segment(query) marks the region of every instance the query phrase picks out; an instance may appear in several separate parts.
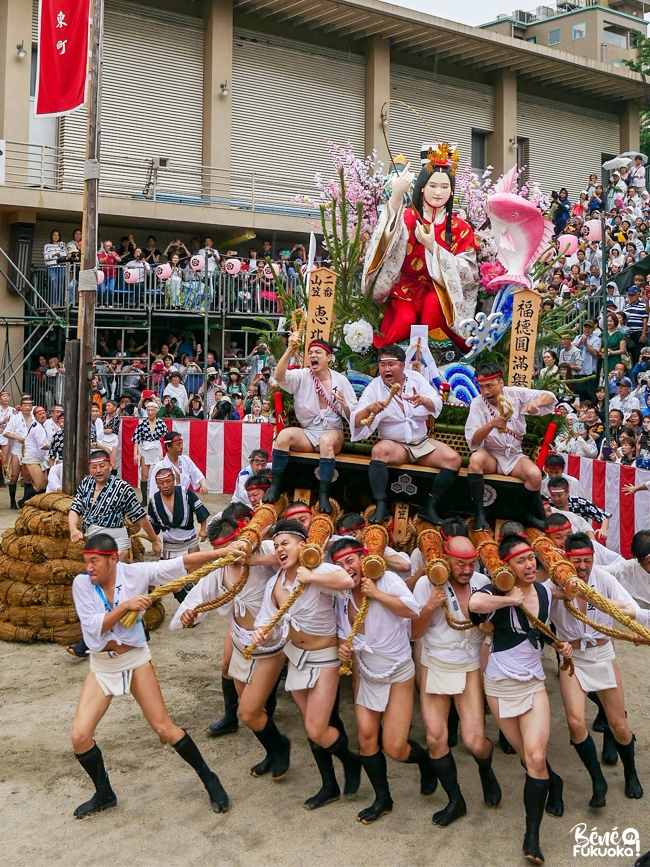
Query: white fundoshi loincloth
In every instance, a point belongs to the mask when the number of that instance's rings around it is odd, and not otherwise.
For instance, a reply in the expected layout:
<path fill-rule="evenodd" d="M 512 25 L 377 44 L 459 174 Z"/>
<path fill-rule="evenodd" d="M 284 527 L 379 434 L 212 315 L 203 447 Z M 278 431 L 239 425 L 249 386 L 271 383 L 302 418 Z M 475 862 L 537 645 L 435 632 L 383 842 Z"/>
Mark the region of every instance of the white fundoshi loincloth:
<path fill-rule="evenodd" d="M 530 680 L 522 681 L 511 678 L 494 679 L 484 675 L 484 689 L 487 696 L 498 698 L 500 718 L 513 718 L 524 714 L 532 709 L 534 693 L 545 689 L 545 682 L 534 677 Z"/>
<path fill-rule="evenodd" d="M 449 663 L 432 656 L 423 648 L 421 658 L 422 665 L 426 668 L 427 674 L 425 692 L 429 694 L 447 695 L 451 696 L 463 693 L 465 689 L 467 672 L 479 669 L 481 660 L 468 659 L 465 663 Z"/>
<path fill-rule="evenodd" d="M 159 462 L 162 458 L 162 448 L 159 441 L 148 441 L 139 443 L 138 452 L 139 450 L 139 455 L 143 460 L 145 465 L 151 466 Z"/>
<path fill-rule="evenodd" d="M 385 711 L 389 701 L 391 685 L 409 680 L 415 676 L 415 665 L 412 657 L 395 664 L 391 659 L 374 652 L 370 654 L 362 650 L 354 655 L 358 665 L 359 674 L 357 694 L 354 702 L 373 711 L 381 712 Z"/>
<path fill-rule="evenodd" d="M 613 643 L 609 640 L 606 644 L 599 646 L 590 646 L 584 650 L 574 649 L 572 658 L 574 662 L 575 675 L 585 693 L 617 688 L 615 671 L 612 662 L 616 658 Z"/>
<path fill-rule="evenodd" d="M 257 649 L 253 651 L 250 661 L 244 657 L 244 650 L 247 645 L 242 644 L 231 632 L 231 637 L 233 648 L 231 660 L 229 665 L 228 674 L 231 678 L 246 684 L 251 682 L 257 663 L 260 659 L 273 657 L 278 655 L 283 652 L 283 647 L 267 652 Z"/>
<path fill-rule="evenodd" d="M 135 647 L 123 653 L 113 651 L 89 652 L 89 659 L 90 668 L 105 695 L 119 696 L 129 694 L 133 670 L 146 664 L 151 660 L 151 655 L 148 645 L 140 647 Z"/>
<path fill-rule="evenodd" d="M 289 640 L 284 647 L 284 652 L 288 659 L 289 663 L 285 685 L 286 691 L 302 690 L 312 688 L 316 683 L 323 667 L 339 667 L 341 663 L 338 657 L 338 646 L 336 645 L 316 650 L 308 650 L 297 647 Z"/>

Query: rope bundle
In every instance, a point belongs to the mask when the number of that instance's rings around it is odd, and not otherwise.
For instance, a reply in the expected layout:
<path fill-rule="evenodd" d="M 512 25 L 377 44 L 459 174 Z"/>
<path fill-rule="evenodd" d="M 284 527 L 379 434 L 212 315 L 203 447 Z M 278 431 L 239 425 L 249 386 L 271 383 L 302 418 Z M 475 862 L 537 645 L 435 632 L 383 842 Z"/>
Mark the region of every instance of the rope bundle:
<path fill-rule="evenodd" d="M 549 573 L 553 581 L 572 597 L 579 593 L 592 602 L 598 608 L 650 643 L 650 630 L 622 612 L 615 603 L 605 597 L 588 584 L 577 577 L 576 569 L 541 531 L 534 529 L 526 529 L 532 546 Z M 575 617 L 605 635 L 629 641 L 634 641 L 634 637 L 617 629 L 593 622 L 572 605 L 564 603 L 567 610 Z"/>
<path fill-rule="evenodd" d="M 363 533 L 363 543 L 369 553 L 362 559 L 362 571 L 363 577 L 376 581 L 384 574 L 386 568 L 383 554 L 389 540 L 387 529 L 381 525 L 372 524 L 366 527 Z M 346 648 L 351 649 L 356 635 L 365 622 L 370 603 L 370 597 L 364 596 L 356 615 L 345 643 Z M 344 675 L 350 675 L 352 671 L 352 657 L 341 664 L 339 671 Z"/>
<path fill-rule="evenodd" d="M 215 610 L 227 604 L 231 601 L 239 594 L 246 584 L 249 576 L 250 568 L 247 564 L 243 564 L 242 571 L 239 580 L 229 589 L 214 599 L 205 601 L 192 609 L 195 614 Z"/>
<path fill-rule="evenodd" d="M 315 516 L 310 525 L 306 544 L 302 549 L 300 555 L 300 565 L 310 569 L 315 568 L 321 564 L 324 556 L 323 547 L 327 540 L 334 532 L 334 527 L 332 519 L 329 515 L 319 513 Z M 269 632 L 289 610 L 305 589 L 305 584 L 299 582 L 291 592 L 287 599 L 272 618 L 263 628 L 263 632 Z M 251 643 L 243 652 L 245 659 L 250 660 L 257 644 Z"/>
<path fill-rule="evenodd" d="M 193 572 L 179 578 L 156 587 L 147 596 L 154 601 L 160 599 L 164 596 L 181 590 L 187 583 L 196 582 L 217 569 L 235 562 L 238 558 L 234 555 L 229 555 L 206 564 Z M 141 615 L 141 611 L 128 611 L 119 621 L 127 628 L 133 628 L 138 619 Z"/>
<path fill-rule="evenodd" d="M 516 578 L 513 572 L 499 557 L 497 543 L 488 531 L 474 531 L 473 537 L 477 546 L 477 554 L 489 573 L 493 584 L 502 592 L 506 592 L 514 586 Z M 562 645 L 550 628 L 530 611 L 526 606 L 522 605 L 518 608 L 523 612 L 530 624 L 551 640 L 554 648 L 558 650 Z M 570 676 L 574 675 L 574 666 L 572 660 L 566 658 L 560 667 L 564 670 L 568 670 Z"/>

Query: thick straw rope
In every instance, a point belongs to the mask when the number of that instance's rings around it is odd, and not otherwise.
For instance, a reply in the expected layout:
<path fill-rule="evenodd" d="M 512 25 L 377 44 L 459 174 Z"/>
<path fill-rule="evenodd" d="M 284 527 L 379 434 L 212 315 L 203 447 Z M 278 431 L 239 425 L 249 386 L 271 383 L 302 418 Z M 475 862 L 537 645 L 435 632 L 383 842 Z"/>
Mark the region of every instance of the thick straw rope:
<path fill-rule="evenodd" d="M 243 589 L 247 582 L 249 576 L 250 568 L 247 564 L 243 564 L 242 571 L 239 580 L 233 586 L 217 597 L 199 604 L 192 610 L 194 614 L 215 610 L 227 604 L 235 598 Z"/>
<path fill-rule="evenodd" d="M 579 593 L 591 601 L 602 611 L 638 635 L 650 642 L 650 630 L 632 618 L 626 615 L 610 600 L 603 596 L 591 586 L 577 577 L 574 565 L 539 531 L 528 527 L 526 531 L 531 543 L 555 583 L 560 585 L 569 595 L 574 596 Z M 633 639 L 627 633 L 583 619 L 584 615 L 574 606 L 565 606 L 569 612 L 578 619 L 604 634 L 629 641 Z M 567 577 L 563 577 L 559 565 L 567 568 L 572 573 Z M 607 633 L 605 629 L 614 630 Z M 578 611 L 580 616 L 574 612 Z"/>
<path fill-rule="evenodd" d="M 317 568 L 322 562 L 324 558 L 324 546 L 327 540 L 334 532 L 334 526 L 329 515 L 318 513 L 311 522 L 306 543 L 300 553 L 300 565 L 310 569 Z M 271 619 L 263 628 L 264 633 L 269 632 L 286 613 L 302 593 L 306 585 L 299 581 L 285 602 Z M 249 661 L 252 657 L 252 653 L 257 645 L 252 643 L 243 650 L 244 657 Z"/>
<path fill-rule="evenodd" d="M 564 600 L 564 605 L 568 612 L 577 619 L 596 630 L 609 637 L 636 643 L 636 637 L 631 633 L 624 632 L 616 628 L 594 622 L 568 600 Z"/>
<path fill-rule="evenodd" d="M 446 601 L 442 603 L 441 608 L 445 616 L 447 624 L 453 629 L 459 631 L 463 631 L 475 627 L 471 620 L 461 620 L 454 618 L 449 610 L 447 602 Z"/>
<path fill-rule="evenodd" d="M 382 555 L 389 540 L 388 531 L 383 525 L 368 525 L 363 532 L 363 543 L 370 553 L 362 560 L 362 577 L 376 581 L 385 573 L 386 565 Z M 370 597 L 364 596 L 356 615 L 349 634 L 345 642 L 347 648 L 352 649 L 353 642 L 355 637 L 365 621 L 370 603 Z M 340 674 L 349 676 L 352 672 L 352 657 L 342 663 L 339 669 Z"/>
<path fill-rule="evenodd" d="M 477 555 L 490 574 L 491 580 L 495 587 L 505 593 L 514 586 L 515 578 L 514 572 L 498 557 L 498 547 L 494 539 L 486 531 L 475 531 L 473 535 L 474 541 L 481 540 L 477 547 Z M 532 626 L 551 640 L 554 648 L 558 650 L 562 645 L 550 628 L 525 607 L 525 605 L 517 606 L 524 614 Z M 572 660 L 565 658 L 560 668 L 568 671 L 571 677 L 574 672 L 574 666 Z"/>
<path fill-rule="evenodd" d="M 302 593 L 307 585 L 299 582 L 291 592 L 285 602 L 267 624 L 263 628 L 264 632 L 268 633 L 287 612 Z M 258 645 L 254 643 L 252 643 L 244 649 L 243 654 L 245 659 L 250 660 L 253 652 Z"/>
<path fill-rule="evenodd" d="M 229 555 L 206 564 L 193 572 L 182 577 L 158 586 L 153 589 L 148 595 L 153 601 L 171 593 L 179 591 L 188 583 L 193 582 L 197 582 L 202 578 L 219 568 L 235 563 L 240 558 L 235 555 Z M 119 621 L 127 628 L 133 628 L 133 627 L 142 613 L 141 611 L 128 611 Z"/>

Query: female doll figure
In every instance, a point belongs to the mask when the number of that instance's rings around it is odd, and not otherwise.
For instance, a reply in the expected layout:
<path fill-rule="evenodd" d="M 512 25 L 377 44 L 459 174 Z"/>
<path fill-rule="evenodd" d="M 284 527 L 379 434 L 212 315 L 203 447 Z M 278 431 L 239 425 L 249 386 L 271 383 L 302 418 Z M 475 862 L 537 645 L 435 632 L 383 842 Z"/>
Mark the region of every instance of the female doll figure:
<path fill-rule="evenodd" d="M 414 187 L 411 206 L 404 207 L 403 196 L 411 188 L 414 178 L 408 164 L 394 180 L 388 205 L 378 221 L 366 255 L 363 280 L 365 289 L 371 289 L 375 300 L 386 307 L 380 335 L 376 335 L 374 343 L 377 348 L 409 339 L 411 324 L 426 324 L 433 339 L 451 339 L 463 352 L 467 349 L 458 331 L 462 320 L 474 317 L 478 290 L 477 245 L 472 227 L 468 223 L 452 214 L 455 172 L 458 156 L 456 144 L 444 143 L 423 144 L 421 154 L 422 168 Z"/>

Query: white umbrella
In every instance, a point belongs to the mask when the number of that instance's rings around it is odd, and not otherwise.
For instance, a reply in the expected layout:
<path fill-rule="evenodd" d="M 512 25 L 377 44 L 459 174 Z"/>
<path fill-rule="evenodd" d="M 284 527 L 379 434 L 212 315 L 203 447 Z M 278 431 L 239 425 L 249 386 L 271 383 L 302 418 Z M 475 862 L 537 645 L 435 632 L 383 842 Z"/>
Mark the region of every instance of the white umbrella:
<path fill-rule="evenodd" d="M 620 157 L 627 157 L 631 158 L 631 162 L 636 156 L 640 156 L 642 160 L 642 165 L 646 165 L 648 161 L 648 157 L 644 154 L 640 152 L 634 151 L 628 151 L 630 152 L 625 152 L 620 155 Z"/>
<path fill-rule="evenodd" d="M 602 164 L 602 168 L 610 171 L 617 170 L 623 167 L 627 167 L 631 164 L 632 160 L 628 154 L 628 156 L 620 155 L 607 161 Z"/>

